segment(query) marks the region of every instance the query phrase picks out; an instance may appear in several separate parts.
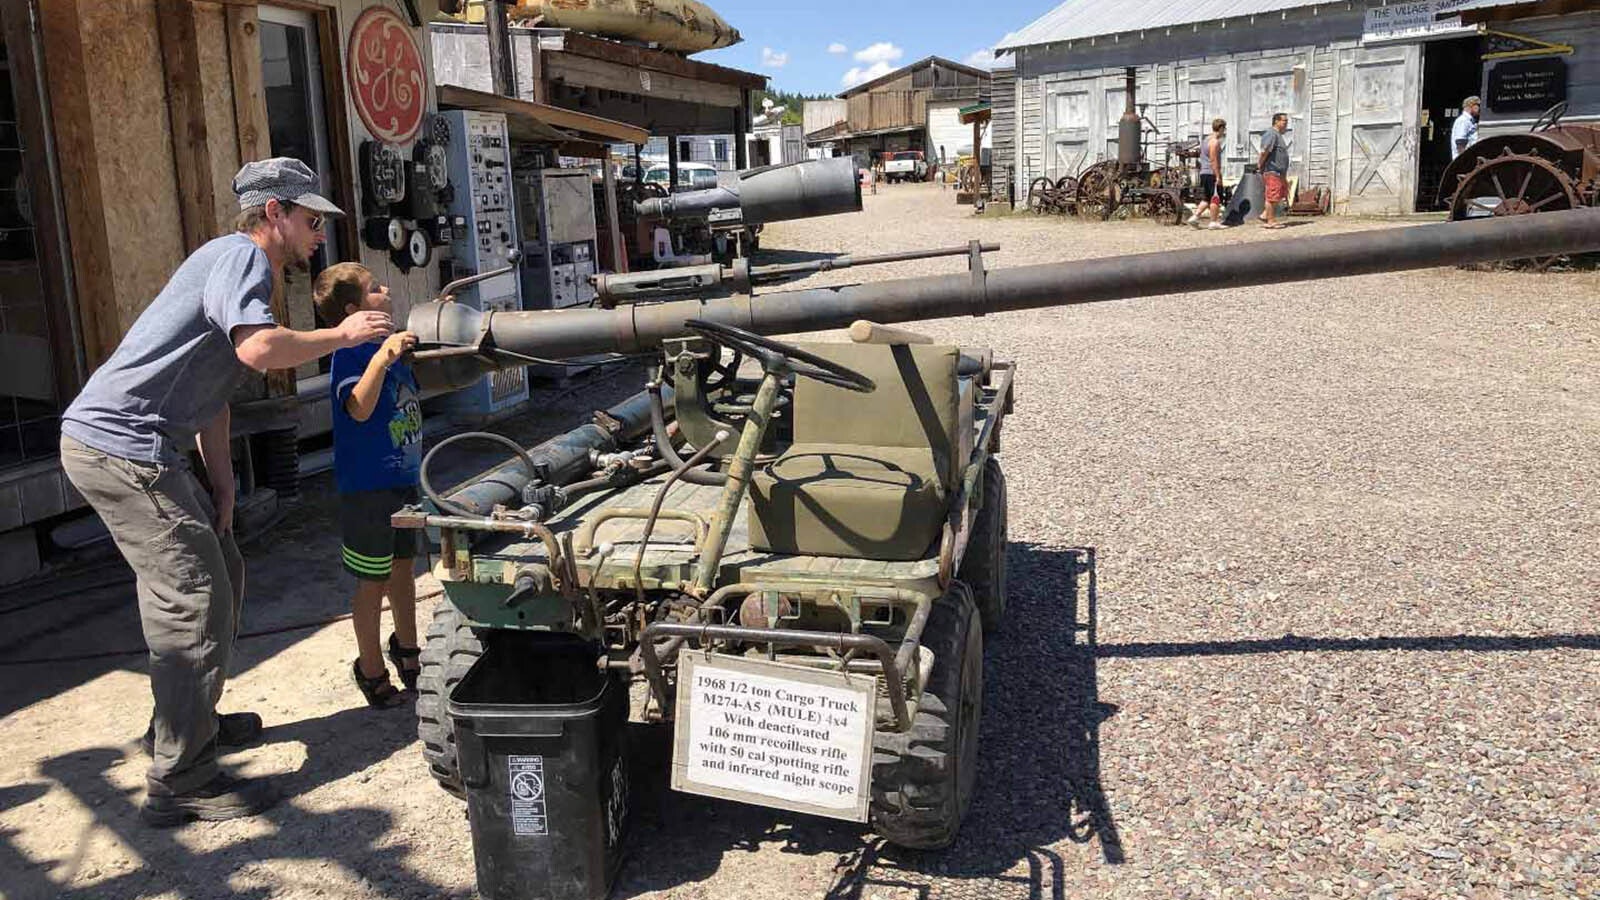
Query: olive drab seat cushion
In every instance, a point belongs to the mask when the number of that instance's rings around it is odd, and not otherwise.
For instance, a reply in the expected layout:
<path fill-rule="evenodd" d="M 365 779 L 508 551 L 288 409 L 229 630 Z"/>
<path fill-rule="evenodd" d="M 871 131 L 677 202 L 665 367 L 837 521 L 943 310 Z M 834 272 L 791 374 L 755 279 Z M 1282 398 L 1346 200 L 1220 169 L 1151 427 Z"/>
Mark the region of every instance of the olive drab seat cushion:
<path fill-rule="evenodd" d="M 874 393 L 855 393 L 804 378 L 797 379 L 792 408 L 795 442 L 781 457 L 756 471 L 749 491 L 751 547 L 759 551 L 901 561 L 920 559 L 936 550 L 947 502 L 960 478 L 959 439 L 958 348 L 932 345 L 896 346 L 828 343 L 802 345 L 806 350 L 861 372 L 878 385 Z"/>

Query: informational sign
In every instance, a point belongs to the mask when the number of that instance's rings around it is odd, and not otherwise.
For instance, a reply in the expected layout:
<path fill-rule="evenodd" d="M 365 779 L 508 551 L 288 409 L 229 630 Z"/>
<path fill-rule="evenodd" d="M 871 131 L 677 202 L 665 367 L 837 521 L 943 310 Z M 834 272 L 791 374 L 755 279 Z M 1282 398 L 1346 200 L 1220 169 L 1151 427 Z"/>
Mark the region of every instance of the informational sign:
<path fill-rule="evenodd" d="M 546 806 L 544 758 L 539 756 L 508 756 L 509 778 L 509 803 L 514 835 L 539 836 L 547 835 L 549 826 Z"/>
<path fill-rule="evenodd" d="M 400 146 L 409 143 L 421 129 L 426 112 L 427 78 L 421 54 L 409 26 L 393 12 L 383 7 L 369 7 L 358 17 L 352 29 L 346 51 L 348 85 L 360 118 L 375 140 Z"/>
<path fill-rule="evenodd" d="M 1471 0 L 1420 0 L 1410 3 L 1397 3 L 1369 8 L 1365 11 L 1362 42 L 1431 35 L 1459 30 L 1463 27 L 1459 15 L 1439 15 L 1457 10 Z"/>
<path fill-rule="evenodd" d="M 672 786 L 675 790 L 860 822 L 866 822 L 870 797 L 871 756 L 878 677 L 821 671 L 804 667 L 687 652 L 682 655 L 677 700 Z"/>
<path fill-rule="evenodd" d="M 1563 59 L 1552 57 L 1504 61 L 1496 64 L 1489 70 L 1487 100 L 1489 109 L 1495 112 L 1542 112 L 1567 98 L 1567 65 Z"/>

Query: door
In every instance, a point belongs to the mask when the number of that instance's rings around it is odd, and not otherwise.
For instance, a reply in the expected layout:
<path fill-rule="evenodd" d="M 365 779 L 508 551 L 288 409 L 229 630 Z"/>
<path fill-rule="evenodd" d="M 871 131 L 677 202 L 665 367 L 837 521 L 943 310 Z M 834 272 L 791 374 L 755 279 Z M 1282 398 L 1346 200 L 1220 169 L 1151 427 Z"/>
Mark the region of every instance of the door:
<path fill-rule="evenodd" d="M 1095 79 L 1078 79 L 1053 83 L 1046 94 L 1046 108 L 1045 175 L 1053 180 L 1069 175 L 1076 175 L 1095 161 L 1090 151 L 1091 127 L 1094 120 L 1094 95 Z"/>
<path fill-rule="evenodd" d="M 1230 141 L 1221 152 L 1225 179 L 1230 185 L 1238 180 L 1242 159 L 1237 135 L 1245 130 L 1239 118 L 1237 93 L 1234 88 L 1234 64 L 1213 64 L 1187 67 L 1187 84 L 1180 85 L 1179 98 L 1184 103 L 1181 108 L 1184 118 L 1195 121 L 1200 136 L 1210 135 L 1211 122 L 1218 117 L 1226 120 Z"/>
<path fill-rule="evenodd" d="M 1291 54 L 1240 63 L 1243 85 L 1240 129 L 1230 128 L 1235 156 L 1232 161 L 1241 166 L 1259 160 L 1262 133 L 1270 128 L 1274 115 L 1279 112 L 1288 113 L 1289 125 L 1283 136 L 1289 145 L 1291 178 L 1301 175 L 1304 169 L 1306 136 L 1306 76 L 1308 69 L 1307 55 Z"/>
<path fill-rule="evenodd" d="M 1444 209 L 1454 186 L 1443 194 L 1444 203 L 1436 204 L 1443 172 L 1454 156 L 1451 133 L 1456 117 L 1463 113 L 1460 107 L 1463 98 L 1479 93 L 1482 71 L 1480 38 L 1474 37 L 1432 41 L 1423 44 L 1423 77 L 1420 89 L 1422 110 L 1418 120 L 1418 171 L 1416 209 Z"/>
<path fill-rule="evenodd" d="M 271 155 L 299 159 L 318 173 L 324 197 L 338 197 L 329 145 L 318 19 L 308 12 L 263 5 L 259 9 L 263 88 Z M 316 326 L 311 295 L 312 280 L 331 262 L 342 259 L 336 229 L 330 226 L 326 231 L 326 244 L 312 260 L 310 271 L 303 276 L 293 272 L 284 280 L 291 327 L 312 328 Z M 327 361 L 306 363 L 297 369 L 297 376 L 310 377 L 326 369 Z"/>
<path fill-rule="evenodd" d="M 1421 47 L 1414 44 L 1374 49 L 1354 49 L 1343 51 L 1340 62 L 1338 95 L 1339 101 L 1336 147 L 1335 202 L 1342 212 L 1361 214 L 1404 214 L 1414 210 Z"/>

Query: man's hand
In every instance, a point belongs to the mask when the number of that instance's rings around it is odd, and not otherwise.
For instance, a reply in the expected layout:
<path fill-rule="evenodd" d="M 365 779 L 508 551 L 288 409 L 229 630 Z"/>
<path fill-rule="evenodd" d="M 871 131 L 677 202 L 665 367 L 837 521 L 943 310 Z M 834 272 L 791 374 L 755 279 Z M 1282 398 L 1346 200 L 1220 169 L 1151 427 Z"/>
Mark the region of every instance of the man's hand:
<path fill-rule="evenodd" d="M 415 347 L 418 339 L 414 333 L 407 331 L 400 331 L 392 334 L 386 338 L 375 357 L 380 360 L 383 367 L 388 369 L 405 352 Z"/>
<path fill-rule="evenodd" d="M 235 499 L 235 490 L 231 481 L 224 487 L 218 487 L 212 491 L 212 500 L 215 510 L 213 524 L 216 531 L 220 536 L 231 533 L 233 529 Z"/>
<path fill-rule="evenodd" d="M 393 322 L 389 314 L 372 310 L 362 310 L 347 316 L 336 329 L 346 347 L 351 347 L 389 336 L 394 330 Z"/>

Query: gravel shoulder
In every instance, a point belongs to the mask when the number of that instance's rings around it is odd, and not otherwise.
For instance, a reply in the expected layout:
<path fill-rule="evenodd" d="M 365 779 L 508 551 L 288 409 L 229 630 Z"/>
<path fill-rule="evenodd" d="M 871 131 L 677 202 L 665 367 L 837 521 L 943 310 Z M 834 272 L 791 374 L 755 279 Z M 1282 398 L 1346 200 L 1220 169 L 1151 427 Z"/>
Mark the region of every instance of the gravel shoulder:
<path fill-rule="evenodd" d="M 1017 361 L 1016 404 L 1002 443 L 1011 504 L 1011 622 L 986 648 L 986 706 L 977 800 L 958 844 L 944 855 L 898 853 L 855 826 L 671 793 L 665 735 L 640 728 L 635 773 L 636 829 L 616 897 L 870 900 L 1068 897 L 1255 897 L 1468 898 L 1600 896 L 1600 451 L 1600 273 L 1432 270 L 926 322 L 918 329 Z M 348 680 L 349 626 L 291 627 L 344 611 L 349 588 L 327 548 L 330 487 L 323 476 L 290 520 L 250 547 L 247 631 L 279 631 L 244 641 L 223 709 L 258 709 L 270 726 L 263 746 L 229 756 L 245 773 L 274 775 L 293 796 L 262 819 L 150 832 L 137 821 L 145 761 L 133 743 L 149 713 L 148 687 L 139 657 L 0 668 L 13 694 L 0 711 L 0 894 L 7 898 L 472 897 L 475 876 L 463 807 L 428 780 L 409 712 L 368 712 Z M 1232 242 L 1259 242 L 1396 226 L 1388 221 L 1325 219 L 1275 233 L 1249 227 L 1213 233 L 1134 222 L 1086 223 L 1022 216 L 974 218 L 936 185 L 907 185 L 866 197 L 865 213 L 771 226 L 761 242 L 771 253 L 882 252 L 984 239 L 1002 244 L 990 265 L 1011 266 Z M 138 643 L 130 586 L 77 591 L 4 623 L 39 633 L 27 655 L 89 653 Z M 964 271 L 955 258 L 826 273 L 808 285 Z M 562 429 L 607 399 L 564 398 L 525 437 Z"/>

